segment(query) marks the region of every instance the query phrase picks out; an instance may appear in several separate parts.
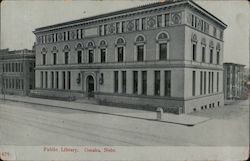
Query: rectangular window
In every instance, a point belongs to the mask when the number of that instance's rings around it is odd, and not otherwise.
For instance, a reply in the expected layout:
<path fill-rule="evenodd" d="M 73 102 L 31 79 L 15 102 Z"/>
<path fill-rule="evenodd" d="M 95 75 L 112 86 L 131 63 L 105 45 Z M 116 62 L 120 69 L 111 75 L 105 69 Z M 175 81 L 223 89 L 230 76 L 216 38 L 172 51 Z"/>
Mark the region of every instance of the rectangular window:
<path fill-rule="evenodd" d="M 194 26 L 195 20 L 194 19 L 194 15 L 192 15 L 192 19 L 191 22 L 193 28 Z"/>
<path fill-rule="evenodd" d="M 162 27 L 162 15 L 158 15 L 157 18 L 157 27 Z"/>
<path fill-rule="evenodd" d="M 65 89 L 66 88 L 66 84 L 64 83 L 66 83 L 65 76 L 66 78 L 65 73 L 65 71 L 63 71 L 62 74 L 62 89 Z"/>
<path fill-rule="evenodd" d="M 58 90 L 59 86 L 59 74 L 60 73 L 56 72 L 56 87 Z"/>
<path fill-rule="evenodd" d="M 52 42 L 55 42 L 54 35 L 55 34 L 51 34 L 52 40 Z"/>
<path fill-rule="evenodd" d="M 163 43 L 159 44 L 159 56 L 160 60 L 167 60 L 167 43 Z"/>
<path fill-rule="evenodd" d="M 208 92 L 210 95 L 211 89 L 211 72 L 207 73 L 209 74 L 208 77 Z"/>
<path fill-rule="evenodd" d="M 116 33 L 120 33 L 120 22 L 116 22 Z"/>
<path fill-rule="evenodd" d="M 102 25 L 100 25 L 99 28 L 99 36 L 102 36 Z"/>
<path fill-rule="evenodd" d="M 197 21 L 198 23 L 197 19 L 198 20 L 196 16 L 195 15 L 195 20 L 194 18 L 195 21 L 194 26 L 196 29 L 197 26 Z"/>
<path fill-rule="evenodd" d="M 67 31 L 67 40 L 70 40 L 70 31 Z"/>
<path fill-rule="evenodd" d="M 68 61 L 69 53 L 67 52 L 64 53 L 65 64 L 66 64 L 70 63 Z"/>
<path fill-rule="evenodd" d="M 196 44 L 193 44 L 192 47 L 192 57 L 193 61 L 196 61 Z"/>
<path fill-rule="evenodd" d="M 204 72 L 200 71 L 200 95 L 204 94 L 203 93 L 203 73 Z"/>
<path fill-rule="evenodd" d="M 81 64 L 82 62 L 82 51 L 80 50 L 81 51 L 77 51 L 77 60 L 78 64 Z"/>
<path fill-rule="evenodd" d="M 89 63 L 93 63 L 94 61 L 94 50 L 90 50 L 89 49 L 88 54 Z"/>
<path fill-rule="evenodd" d="M 24 89 L 24 81 L 25 80 L 21 79 L 21 89 Z"/>
<path fill-rule="evenodd" d="M 201 22 L 201 31 L 204 31 L 204 23 L 202 19 Z"/>
<path fill-rule="evenodd" d="M 138 72 L 137 71 L 133 71 L 133 94 L 137 94 L 138 92 Z"/>
<path fill-rule="evenodd" d="M 118 78 L 118 71 L 114 71 L 114 92 L 117 93 L 118 91 L 118 83 L 119 85 Z"/>
<path fill-rule="evenodd" d="M 70 91 L 71 87 L 71 73 L 72 72 L 68 71 L 68 88 Z"/>
<path fill-rule="evenodd" d="M 217 87 L 216 91 L 219 92 L 219 72 L 217 72 L 217 86 L 215 87 Z"/>
<path fill-rule="evenodd" d="M 53 64 L 56 65 L 57 59 L 57 53 L 53 53 Z"/>
<path fill-rule="evenodd" d="M 142 94 L 145 95 L 147 94 L 147 71 L 142 71 Z"/>
<path fill-rule="evenodd" d="M 138 45 L 137 48 L 137 61 L 144 61 L 144 45 Z"/>
<path fill-rule="evenodd" d="M 43 71 L 41 71 L 40 74 L 40 79 L 41 85 L 40 83 L 40 88 L 43 88 Z"/>
<path fill-rule="evenodd" d="M 202 46 L 202 61 L 204 64 L 205 60 L 205 46 Z"/>
<path fill-rule="evenodd" d="M 14 68 L 14 63 L 12 63 L 12 72 L 14 72 L 15 66 Z"/>
<path fill-rule="evenodd" d="M 104 27 L 104 35 L 107 35 L 107 24 L 105 24 Z"/>
<path fill-rule="evenodd" d="M 48 72 L 46 70 L 45 75 L 45 88 L 48 88 Z"/>
<path fill-rule="evenodd" d="M 23 63 L 19 64 L 21 65 L 21 72 L 23 72 Z"/>
<path fill-rule="evenodd" d="M 213 94 L 214 90 L 214 72 L 211 72 L 212 78 L 212 82 L 211 91 Z"/>
<path fill-rule="evenodd" d="M 58 34 L 56 32 L 55 37 L 55 42 L 59 41 L 57 40 Z"/>
<path fill-rule="evenodd" d="M 135 30 L 138 31 L 139 29 L 139 19 L 136 19 L 135 22 Z"/>
<path fill-rule="evenodd" d="M 171 71 L 165 71 L 165 96 L 166 96 L 170 97 L 171 95 Z"/>
<path fill-rule="evenodd" d="M 146 18 L 142 18 L 141 29 L 144 30 L 146 29 Z"/>
<path fill-rule="evenodd" d="M 196 87 L 195 89 L 196 85 L 196 73 L 197 72 L 193 71 L 192 78 L 192 96 L 195 96 Z"/>
<path fill-rule="evenodd" d="M 46 54 L 42 54 L 42 65 L 45 65 L 46 63 Z"/>
<path fill-rule="evenodd" d="M 213 62 L 213 49 L 211 47 L 210 52 L 210 64 L 214 63 Z"/>
<path fill-rule="evenodd" d="M 83 36 L 83 29 L 79 30 L 81 31 L 81 35 L 80 35 L 82 40 Z"/>
<path fill-rule="evenodd" d="M 66 32 L 64 32 L 63 35 L 63 40 L 66 41 Z"/>
<path fill-rule="evenodd" d="M 155 71 L 155 78 L 154 78 L 155 80 L 154 85 L 155 83 L 155 87 L 154 94 L 156 95 L 160 95 L 160 71 Z"/>
<path fill-rule="evenodd" d="M 14 72 L 18 72 L 18 63 L 15 63 L 15 66 L 16 70 L 15 68 L 16 71 Z"/>
<path fill-rule="evenodd" d="M 213 30 L 213 36 L 216 37 L 217 31 L 216 27 L 214 27 Z"/>
<path fill-rule="evenodd" d="M 205 33 L 209 33 L 209 24 L 207 23 L 205 23 Z"/>
<path fill-rule="evenodd" d="M 121 30 L 122 33 L 125 32 L 125 21 L 122 21 L 122 25 Z"/>
<path fill-rule="evenodd" d="M 216 58 L 217 61 L 218 66 L 220 63 L 220 53 L 221 52 L 217 51 L 217 60 Z"/>
<path fill-rule="evenodd" d="M 106 49 L 100 49 L 101 57 L 101 63 L 105 63 L 106 61 Z"/>
<path fill-rule="evenodd" d="M 122 93 L 126 93 L 126 71 L 122 71 Z"/>
<path fill-rule="evenodd" d="M 117 48 L 118 52 L 118 62 L 123 62 L 124 52 L 124 48 L 123 47 L 119 47 Z"/>
<path fill-rule="evenodd" d="M 165 21 L 165 27 L 168 26 L 169 26 L 170 18 L 170 14 L 168 13 L 166 14 L 165 15 L 165 19 L 164 17 Z"/>
<path fill-rule="evenodd" d="M 54 72 L 51 72 L 51 88 L 54 88 Z"/>

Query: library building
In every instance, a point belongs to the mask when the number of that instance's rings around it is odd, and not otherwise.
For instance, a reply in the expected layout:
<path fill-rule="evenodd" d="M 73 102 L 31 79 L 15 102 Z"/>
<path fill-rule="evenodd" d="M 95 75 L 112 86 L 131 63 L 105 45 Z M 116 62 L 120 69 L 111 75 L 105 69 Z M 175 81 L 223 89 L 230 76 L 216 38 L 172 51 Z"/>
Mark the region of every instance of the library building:
<path fill-rule="evenodd" d="M 125 107 L 139 107 L 148 110 L 154 110 L 158 107 L 162 107 L 165 112 L 169 112 L 181 114 L 220 106 L 224 104 L 223 91 L 223 33 L 227 26 L 219 19 L 191 0 L 170 0 L 117 11 L 53 25 L 38 28 L 33 31 L 36 37 L 35 50 L 36 48 L 36 60 L 35 77 L 36 81 L 34 93 L 41 95 L 83 98 L 90 97 L 101 104 L 112 105 L 121 105 Z"/>

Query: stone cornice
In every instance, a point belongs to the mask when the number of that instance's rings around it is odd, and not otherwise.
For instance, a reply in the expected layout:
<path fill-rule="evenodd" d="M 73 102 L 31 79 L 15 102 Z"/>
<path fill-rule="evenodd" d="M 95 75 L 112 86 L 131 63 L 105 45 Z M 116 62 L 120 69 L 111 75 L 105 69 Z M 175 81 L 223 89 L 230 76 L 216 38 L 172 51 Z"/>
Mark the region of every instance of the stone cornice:
<path fill-rule="evenodd" d="M 227 25 L 218 18 L 217 17 L 213 15 L 209 12 L 200 6 L 196 3 L 192 1 L 188 1 L 188 3 L 191 5 L 186 5 L 191 9 L 192 9 L 205 16 L 210 18 L 211 20 L 217 24 L 219 24 L 223 29 L 223 30 L 227 28 Z"/>
<path fill-rule="evenodd" d="M 146 5 L 140 11 L 139 7 L 132 8 L 108 13 L 90 17 L 82 19 L 66 22 L 44 27 L 38 28 L 33 31 L 34 35 L 35 34 L 42 32 L 45 32 L 53 30 L 56 30 L 64 28 L 71 28 L 77 26 L 82 26 L 97 23 L 102 23 L 110 20 L 126 18 L 127 17 L 131 17 L 131 16 L 144 14 L 161 11 L 162 10 L 166 10 L 171 7 L 175 6 L 176 8 L 178 4 L 178 8 L 179 7 L 184 4 L 188 4 L 187 3 L 188 0 L 181 0 L 183 1 L 177 0 L 176 2 L 174 1 L 169 1 L 154 3 L 158 5 L 152 7 L 152 4 Z"/>
<path fill-rule="evenodd" d="M 122 69 L 127 68 L 125 69 L 130 69 L 143 68 L 141 69 L 150 68 L 192 68 L 196 69 L 213 70 L 223 70 L 223 69 L 222 65 L 211 64 L 206 64 L 198 62 L 186 61 L 160 61 L 149 61 L 145 62 L 136 62 L 116 63 L 103 63 L 83 64 L 72 64 L 64 65 L 66 64 L 56 65 L 43 65 L 41 66 L 37 65 L 35 69 L 38 70 L 70 70 L 83 69 L 87 70 L 100 69 Z M 205 65 L 200 65 L 203 64 Z"/>

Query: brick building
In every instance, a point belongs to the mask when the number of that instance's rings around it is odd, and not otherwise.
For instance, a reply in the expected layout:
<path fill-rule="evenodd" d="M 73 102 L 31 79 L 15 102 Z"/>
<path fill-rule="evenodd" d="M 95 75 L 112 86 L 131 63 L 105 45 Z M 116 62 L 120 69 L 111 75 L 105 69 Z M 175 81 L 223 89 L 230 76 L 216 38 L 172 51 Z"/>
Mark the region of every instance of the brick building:
<path fill-rule="evenodd" d="M 0 85 L 1 93 L 10 94 L 24 95 L 28 95 L 30 90 L 34 88 L 35 84 L 35 73 L 34 69 L 35 65 L 35 51 L 26 49 L 20 50 L 9 51 L 9 49 L 3 49 L 1 50 L 0 51 L 0 81 Z"/>
<path fill-rule="evenodd" d="M 145 108 L 155 108 L 159 106 L 163 107 L 165 111 L 173 112 L 188 113 L 192 111 L 219 106 L 223 104 L 223 33 L 226 26 L 223 22 L 191 0 L 173 0 L 171 1 L 160 2 L 114 12 L 81 19 L 39 28 L 35 29 L 34 33 L 36 36 L 36 89 L 34 92 L 43 95 L 72 95 L 82 97 L 88 95 L 93 97 L 104 104 L 126 104 L 129 106 L 141 106 Z"/>

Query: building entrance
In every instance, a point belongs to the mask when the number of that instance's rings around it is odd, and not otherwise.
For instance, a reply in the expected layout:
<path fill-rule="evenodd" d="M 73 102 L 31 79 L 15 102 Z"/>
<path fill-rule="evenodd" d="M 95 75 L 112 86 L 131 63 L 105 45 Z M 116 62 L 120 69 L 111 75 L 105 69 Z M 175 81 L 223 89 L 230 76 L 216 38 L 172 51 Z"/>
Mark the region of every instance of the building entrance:
<path fill-rule="evenodd" d="M 87 83 L 86 81 L 87 85 L 87 89 L 88 97 L 94 97 L 94 80 L 93 75 L 92 77 L 91 75 L 87 77 Z"/>

